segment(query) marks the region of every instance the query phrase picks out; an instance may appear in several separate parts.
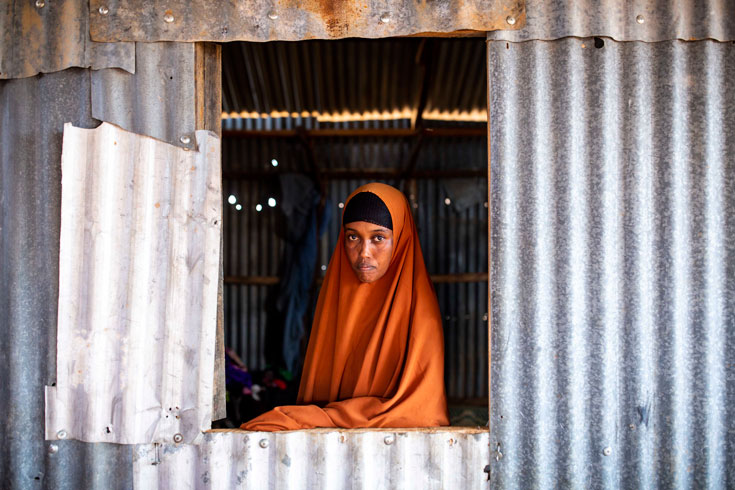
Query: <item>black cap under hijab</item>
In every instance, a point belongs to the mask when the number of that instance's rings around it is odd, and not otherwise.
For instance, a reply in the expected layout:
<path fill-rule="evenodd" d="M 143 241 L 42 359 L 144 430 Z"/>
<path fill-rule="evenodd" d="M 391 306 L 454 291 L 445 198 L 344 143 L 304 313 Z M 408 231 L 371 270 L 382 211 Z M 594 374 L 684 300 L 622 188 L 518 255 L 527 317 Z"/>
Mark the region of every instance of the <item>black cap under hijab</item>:
<path fill-rule="evenodd" d="M 347 204 L 343 214 L 343 226 L 349 223 L 359 221 L 363 221 L 371 223 L 393 230 L 392 218 L 388 209 L 384 202 L 375 193 L 367 192 L 360 192 L 354 195 Z"/>

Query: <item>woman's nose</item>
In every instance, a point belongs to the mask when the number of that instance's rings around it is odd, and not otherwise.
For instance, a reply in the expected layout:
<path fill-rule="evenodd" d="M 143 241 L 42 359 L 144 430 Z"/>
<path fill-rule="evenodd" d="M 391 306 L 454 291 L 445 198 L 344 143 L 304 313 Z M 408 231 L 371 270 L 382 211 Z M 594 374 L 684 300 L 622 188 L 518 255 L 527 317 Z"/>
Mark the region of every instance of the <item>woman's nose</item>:
<path fill-rule="evenodd" d="M 365 258 L 370 257 L 369 245 L 367 242 L 363 242 L 360 249 L 360 257 L 364 257 Z"/>

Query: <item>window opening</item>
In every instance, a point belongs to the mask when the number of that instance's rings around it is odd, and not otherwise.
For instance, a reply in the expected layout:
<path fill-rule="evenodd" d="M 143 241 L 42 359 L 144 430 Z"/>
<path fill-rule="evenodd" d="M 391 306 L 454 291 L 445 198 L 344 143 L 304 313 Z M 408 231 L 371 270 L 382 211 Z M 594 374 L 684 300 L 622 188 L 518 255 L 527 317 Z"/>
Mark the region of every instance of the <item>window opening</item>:
<path fill-rule="evenodd" d="M 485 37 L 456 39 L 422 38 L 254 43 L 231 43 L 223 46 L 223 106 L 224 292 L 227 398 L 227 418 L 214 427 L 234 427 L 276 406 L 294 404 L 319 288 L 336 243 L 345 199 L 357 186 L 373 181 L 387 183 L 405 192 L 412 208 L 427 269 L 432 278 L 443 320 L 445 345 L 445 382 L 452 426 L 486 425 L 488 418 L 488 247 L 486 71 Z M 294 206 L 307 192 L 316 194 L 316 223 L 300 223 L 314 228 L 314 249 L 306 275 L 311 275 L 302 318 L 303 332 L 284 328 L 283 295 L 279 296 L 279 282 L 303 253 L 288 241 L 284 207 Z"/>

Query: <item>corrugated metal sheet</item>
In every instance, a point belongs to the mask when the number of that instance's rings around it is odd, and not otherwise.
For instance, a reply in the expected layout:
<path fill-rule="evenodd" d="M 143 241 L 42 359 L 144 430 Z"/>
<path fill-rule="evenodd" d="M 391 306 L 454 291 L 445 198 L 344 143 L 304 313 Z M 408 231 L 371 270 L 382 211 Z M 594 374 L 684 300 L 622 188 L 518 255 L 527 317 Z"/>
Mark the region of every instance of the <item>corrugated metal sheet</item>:
<path fill-rule="evenodd" d="M 596 488 L 733 488 L 735 480 L 735 221 L 735 51 L 730 43 L 703 42 L 620 43 L 607 40 L 596 50 L 593 39 L 569 39 L 552 42 L 489 43 L 492 210 L 492 336 L 491 411 L 492 483 L 495 488 L 543 487 Z"/>
<path fill-rule="evenodd" d="M 106 124 L 92 130 L 65 125 L 62 159 L 62 191 L 56 385 L 46 388 L 46 440 L 65 439 L 126 444 L 173 441 L 176 434 L 186 444 L 200 440 L 202 431 L 211 428 L 214 356 L 219 268 L 221 213 L 220 145 L 217 136 L 207 131 L 198 131 L 199 151 L 189 151 Z"/>
<path fill-rule="evenodd" d="M 0 79 L 29 77 L 41 73 L 48 73 L 58 71 L 71 67 L 89 67 L 96 69 L 116 67 L 132 72 L 135 68 L 135 47 L 133 43 L 100 43 L 91 41 L 89 34 L 89 13 L 87 1 L 81 0 L 49 0 L 27 1 L 11 0 L 4 3 L 0 10 Z"/>
<path fill-rule="evenodd" d="M 0 480 L 5 488 L 47 488 L 64 489 L 95 488 L 129 488 L 133 485 L 131 446 L 60 441 L 52 445 L 44 441 L 44 386 L 56 382 L 56 337 L 61 189 L 61 156 L 63 123 L 70 121 L 77 126 L 92 128 L 99 123 L 90 117 L 90 70 L 70 69 L 58 73 L 18 80 L 0 81 L 0 297 L 0 378 L 0 412 L 5 416 L 0 428 Z"/>
<path fill-rule="evenodd" d="M 266 205 L 270 196 L 280 200 L 277 174 L 291 172 L 310 173 L 303 145 L 295 138 L 225 138 L 223 142 L 223 162 L 225 177 L 223 197 L 235 196 L 237 202 L 225 205 L 224 216 L 225 255 L 224 260 L 225 276 L 278 276 L 283 244 L 278 232 L 283 225 L 278 208 L 271 208 Z M 416 181 L 416 220 L 427 268 L 433 274 L 483 273 L 487 271 L 487 184 L 485 178 L 440 180 L 423 178 Z M 447 393 L 453 399 L 486 399 L 488 394 L 487 319 L 487 285 L 484 281 L 471 283 L 437 284 L 436 289 L 444 320 L 446 359 L 445 369 Z M 271 287 L 266 285 L 249 285 L 229 283 L 225 285 L 226 341 L 252 370 L 264 369 L 268 363 L 266 346 L 269 329 L 266 311 Z M 349 170 L 370 169 L 395 170 L 403 166 L 415 143 L 409 137 L 320 137 L 312 140 L 315 156 L 323 170 Z M 426 138 L 416 167 L 417 171 L 444 169 L 476 169 L 484 172 L 487 167 L 487 144 L 484 136 Z M 328 207 L 331 217 L 327 232 L 320 242 L 318 265 L 326 268 L 338 237 L 342 210 L 339 206 L 355 188 L 370 180 L 354 178 L 330 178 L 327 185 Z M 384 181 L 397 186 L 402 185 L 398 178 Z M 279 163 L 276 169 L 272 165 L 273 158 Z M 262 210 L 256 211 L 256 204 L 261 204 Z"/>
<path fill-rule="evenodd" d="M 526 0 L 527 16 L 525 26 L 518 30 L 499 30 L 487 33 L 489 38 L 497 40 L 515 41 L 560 39 L 566 37 L 589 37 L 594 36 L 607 37 L 620 41 L 642 41 L 653 42 L 669 40 L 698 40 L 711 39 L 726 41 L 735 40 L 735 0 L 690 0 L 683 2 L 676 0 L 630 0 L 622 2 L 609 1 L 549 0 Z"/>
<path fill-rule="evenodd" d="M 354 37 L 372 38 L 401 36 L 429 32 L 449 32 L 467 29 L 481 31 L 518 28 L 524 21 L 524 2 L 520 0 L 439 0 L 428 2 L 407 2 L 391 0 L 334 1 L 307 0 L 275 3 L 269 0 L 253 0 L 244 5 L 235 3 L 214 3 L 203 0 L 148 1 L 144 0 L 111 1 L 91 0 L 91 38 L 97 41 L 184 41 L 266 41 L 279 40 L 296 41 L 308 39 L 334 39 Z"/>
<path fill-rule="evenodd" d="M 153 137 L 184 148 L 196 149 L 195 77 L 195 45 L 191 43 L 136 43 L 135 75 L 119 70 L 109 69 L 92 72 L 92 114 L 94 118 L 111 123 L 133 132 Z M 150 108 L 166 108 L 154 114 Z"/>
<path fill-rule="evenodd" d="M 281 113 L 290 118 L 307 118 L 327 115 L 346 118 L 372 113 L 383 115 L 396 112 L 391 118 L 410 117 L 418 108 L 422 85 L 427 83 L 428 89 L 424 116 L 436 113 L 453 114 L 456 119 L 460 113 L 486 113 L 485 38 L 462 39 L 402 39 L 326 41 L 255 43 L 231 43 L 223 46 L 223 111 L 228 114 L 249 113 L 266 114 Z M 358 121 L 359 127 L 365 127 L 366 122 Z"/>
<path fill-rule="evenodd" d="M 433 430 L 347 430 L 339 431 L 323 429 L 279 433 L 237 432 L 218 431 L 205 434 L 204 441 L 200 446 L 151 445 L 137 446 L 134 457 L 136 489 L 201 489 L 218 488 L 263 489 L 290 488 L 331 489 L 349 488 L 360 489 L 477 489 L 488 488 L 487 474 L 484 470 L 489 458 L 488 431 L 481 429 L 448 428 Z"/>

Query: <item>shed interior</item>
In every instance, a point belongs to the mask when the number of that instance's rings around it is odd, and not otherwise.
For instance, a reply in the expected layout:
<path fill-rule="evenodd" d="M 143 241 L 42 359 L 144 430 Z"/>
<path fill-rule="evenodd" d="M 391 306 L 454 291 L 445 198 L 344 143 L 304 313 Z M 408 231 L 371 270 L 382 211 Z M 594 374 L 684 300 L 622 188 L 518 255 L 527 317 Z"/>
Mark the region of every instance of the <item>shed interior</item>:
<path fill-rule="evenodd" d="M 432 277 L 444 322 L 445 346 L 445 378 L 452 425 L 486 425 L 488 417 L 488 281 L 487 102 L 485 38 L 416 38 L 224 44 L 222 49 L 224 282 L 225 342 L 227 349 L 228 418 L 215 426 L 232 428 L 274 406 L 295 403 L 300 371 L 319 287 L 337 239 L 344 200 L 354 188 L 375 180 L 400 188 L 411 202 L 427 267 Z"/>

